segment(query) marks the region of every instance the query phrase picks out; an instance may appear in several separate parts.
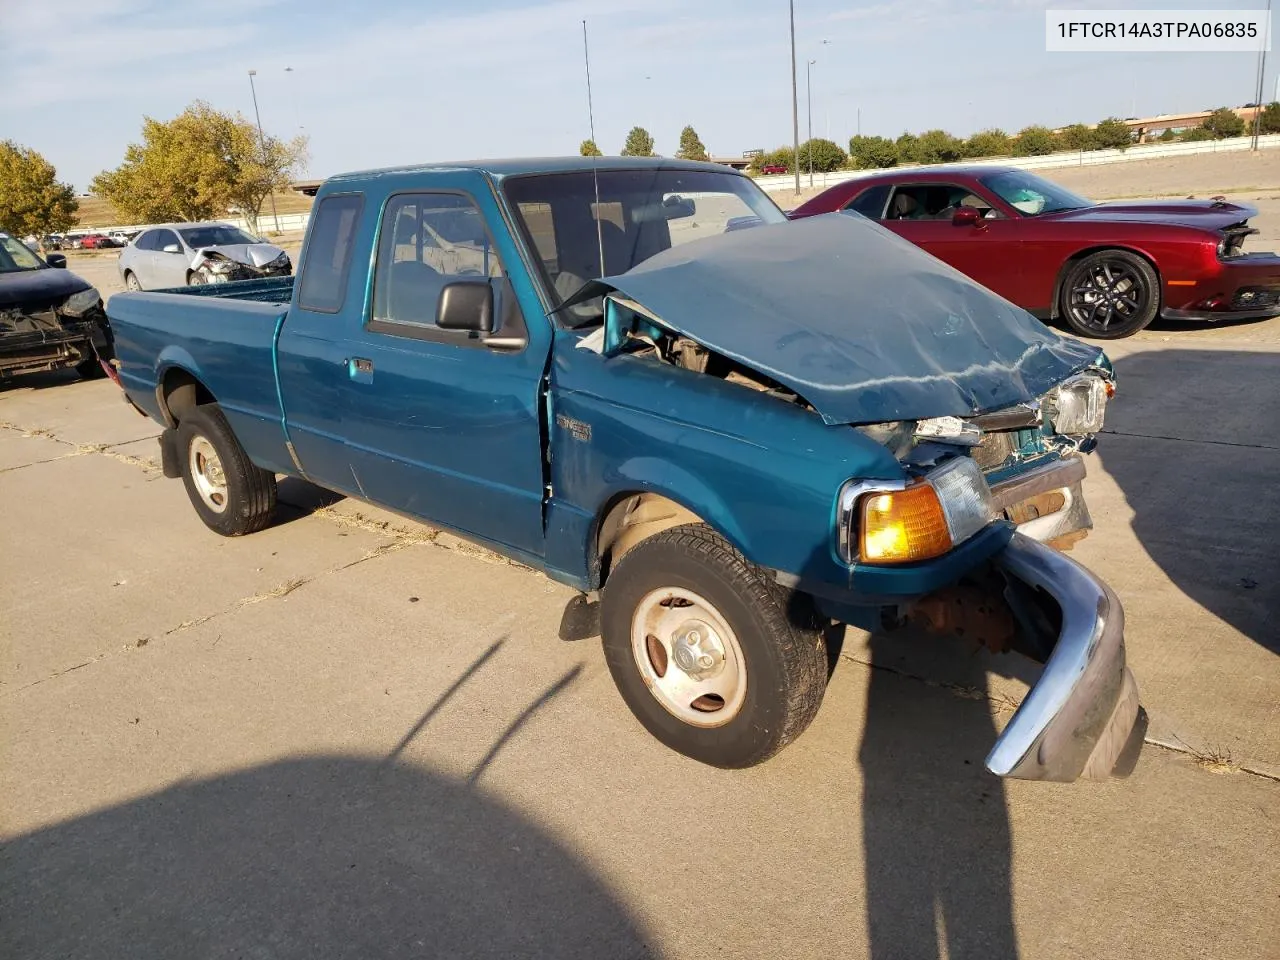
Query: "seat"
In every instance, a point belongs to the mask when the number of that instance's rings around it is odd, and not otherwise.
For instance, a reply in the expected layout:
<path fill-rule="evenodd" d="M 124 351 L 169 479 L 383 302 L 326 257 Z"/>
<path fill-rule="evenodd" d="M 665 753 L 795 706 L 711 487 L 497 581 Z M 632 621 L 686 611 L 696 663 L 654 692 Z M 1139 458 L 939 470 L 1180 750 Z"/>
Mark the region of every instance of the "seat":
<path fill-rule="evenodd" d="M 915 198 L 907 193 L 900 191 L 895 194 L 891 206 L 889 219 L 897 220 L 904 219 L 913 219 L 918 215 L 919 205 Z"/>

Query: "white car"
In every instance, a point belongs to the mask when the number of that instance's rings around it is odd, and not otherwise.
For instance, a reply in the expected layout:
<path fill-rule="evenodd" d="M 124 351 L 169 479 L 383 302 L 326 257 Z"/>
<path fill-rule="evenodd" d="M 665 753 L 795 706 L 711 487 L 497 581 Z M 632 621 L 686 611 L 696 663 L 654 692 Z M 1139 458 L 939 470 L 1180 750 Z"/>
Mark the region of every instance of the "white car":
<path fill-rule="evenodd" d="M 151 290 L 255 278 L 291 275 L 292 265 L 289 256 L 282 248 L 253 237 L 240 229 L 224 222 L 166 224 L 149 228 L 136 237 L 119 255 L 118 267 L 122 281 L 129 290 Z"/>

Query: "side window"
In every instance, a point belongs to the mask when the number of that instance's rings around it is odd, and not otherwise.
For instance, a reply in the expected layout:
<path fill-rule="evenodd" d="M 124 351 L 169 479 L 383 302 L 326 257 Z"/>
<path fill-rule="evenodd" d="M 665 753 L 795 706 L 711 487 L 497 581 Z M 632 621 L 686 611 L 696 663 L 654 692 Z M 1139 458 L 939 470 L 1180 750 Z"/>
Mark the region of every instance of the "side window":
<path fill-rule="evenodd" d="M 884 217 L 886 202 L 892 187 L 889 183 L 870 187 L 853 198 L 844 208 L 858 213 L 868 218 L 878 220 Z"/>
<path fill-rule="evenodd" d="M 950 220 L 957 209 L 963 206 L 978 209 L 985 219 L 999 218 L 999 212 L 993 209 L 990 203 L 963 186 L 949 184 L 915 184 L 896 187 L 885 218 L 891 220 Z"/>
<path fill-rule="evenodd" d="M 156 247 L 154 242 L 158 234 L 158 231 L 147 231 L 138 237 L 135 243 L 135 247 L 140 250 L 149 251 L 154 251 Z"/>
<path fill-rule="evenodd" d="M 353 245 L 363 201 L 362 195 L 345 194 L 323 198 L 316 211 L 300 271 L 299 306 L 304 309 L 326 313 L 338 313 L 344 303 Z"/>
<path fill-rule="evenodd" d="M 373 317 L 375 321 L 435 327 L 438 302 L 444 286 L 456 279 L 465 277 L 499 279 L 504 276 L 502 266 L 486 229 L 480 211 L 467 196 L 440 193 L 397 195 L 388 202 L 380 227 L 374 291 Z"/>
<path fill-rule="evenodd" d="M 162 251 L 167 245 L 178 245 L 181 251 L 181 245 L 177 236 L 172 230 L 158 230 L 153 241 L 155 250 Z"/>

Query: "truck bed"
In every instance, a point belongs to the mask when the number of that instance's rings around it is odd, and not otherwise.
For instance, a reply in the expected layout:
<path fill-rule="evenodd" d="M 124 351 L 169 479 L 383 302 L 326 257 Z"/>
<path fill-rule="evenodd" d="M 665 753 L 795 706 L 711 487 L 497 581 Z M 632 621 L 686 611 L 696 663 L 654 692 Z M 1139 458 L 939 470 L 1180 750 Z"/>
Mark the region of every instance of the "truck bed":
<path fill-rule="evenodd" d="M 224 283 L 208 284 L 163 289 L 152 292 L 172 294 L 285 304 L 291 301 L 294 282 L 293 275 L 284 277 L 270 277 Z"/>

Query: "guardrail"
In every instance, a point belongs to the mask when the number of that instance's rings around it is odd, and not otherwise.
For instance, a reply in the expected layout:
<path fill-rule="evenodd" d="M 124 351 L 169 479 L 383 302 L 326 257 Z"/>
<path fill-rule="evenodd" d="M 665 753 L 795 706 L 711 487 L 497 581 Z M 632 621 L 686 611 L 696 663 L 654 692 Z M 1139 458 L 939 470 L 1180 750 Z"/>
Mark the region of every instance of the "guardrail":
<path fill-rule="evenodd" d="M 1011 167 L 1025 169 L 1048 169 L 1130 162 L 1198 154 L 1248 151 L 1252 146 L 1252 138 L 1247 136 L 1221 140 L 1174 143 L 1156 143 L 1135 145 L 1124 150 L 1114 149 L 1062 152 L 1040 156 L 984 158 L 958 161 L 966 165 Z M 825 187 L 850 180 L 886 172 L 883 168 L 814 174 L 814 185 Z M 779 191 L 794 188 L 794 174 L 758 176 L 755 181 L 766 191 Z M 1280 148 L 1280 133 L 1259 136 L 1259 149 Z M 892 169 L 909 169 L 925 166 L 933 167 L 947 164 L 907 164 Z M 808 187 L 808 173 L 801 171 L 801 189 Z"/>
<path fill-rule="evenodd" d="M 80 235 L 92 233 L 108 234 L 122 232 L 136 232 L 153 228 L 159 224 L 135 224 L 133 225 L 113 225 L 109 227 L 88 227 L 78 226 L 69 234 Z M 310 213 L 300 213 L 280 214 L 278 218 L 281 232 L 305 229 L 310 217 Z M 268 212 L 258 218 L 258 233 L 270 239 L 270 233 L 275 232 L 276 226 L 275 218 Z M 235 217 L 214 218 L 216 222 L 229 224 L 251 232 L 249 224 L 245 218 Z"/>

